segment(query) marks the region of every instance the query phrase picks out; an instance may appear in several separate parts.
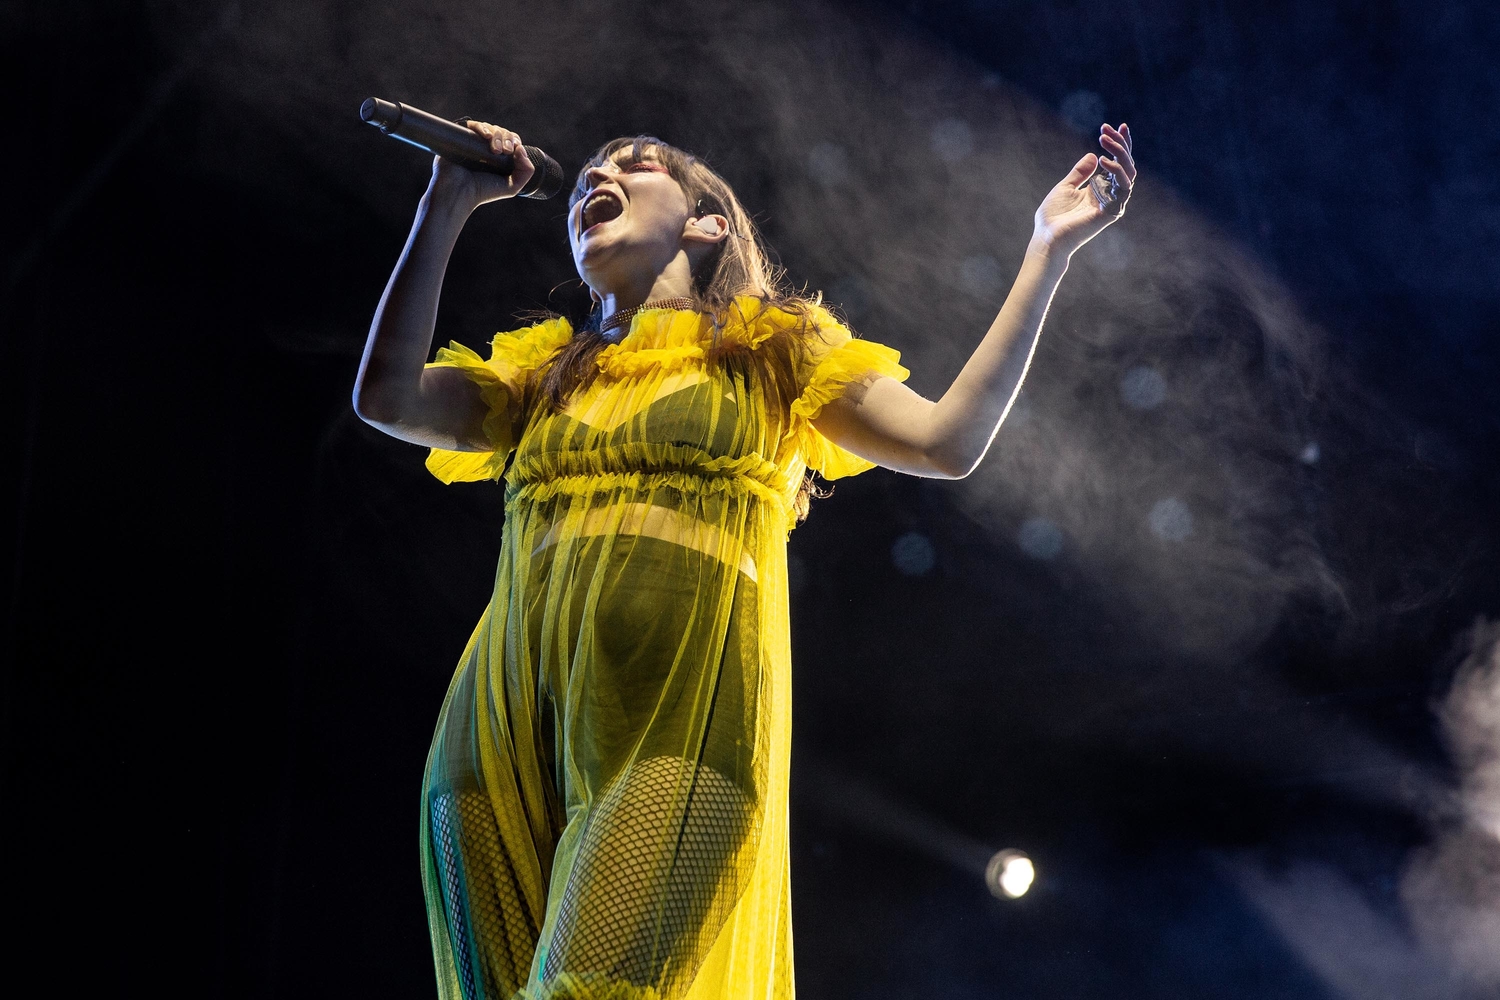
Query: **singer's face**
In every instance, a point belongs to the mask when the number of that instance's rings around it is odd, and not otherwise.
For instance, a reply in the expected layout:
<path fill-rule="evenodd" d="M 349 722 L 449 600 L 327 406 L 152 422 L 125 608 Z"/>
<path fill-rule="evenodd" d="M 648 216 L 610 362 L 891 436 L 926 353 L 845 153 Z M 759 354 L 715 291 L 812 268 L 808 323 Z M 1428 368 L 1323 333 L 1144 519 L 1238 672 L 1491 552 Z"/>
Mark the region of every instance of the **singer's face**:
<path fill-rule="evenodd" d="M 588 192 L 570 209 L 569 228 L 574 260 L 581 278 L 597 293 L 608 294 L 622 282 L 638 281 L 637 272 L 659 272 L 680 252 L 683 230 L 692 213 L 686 193 L 663 164 L 654 159 L 648 146 L 641 161 L 632 161 L 630 147 L 587 173 Z"/>

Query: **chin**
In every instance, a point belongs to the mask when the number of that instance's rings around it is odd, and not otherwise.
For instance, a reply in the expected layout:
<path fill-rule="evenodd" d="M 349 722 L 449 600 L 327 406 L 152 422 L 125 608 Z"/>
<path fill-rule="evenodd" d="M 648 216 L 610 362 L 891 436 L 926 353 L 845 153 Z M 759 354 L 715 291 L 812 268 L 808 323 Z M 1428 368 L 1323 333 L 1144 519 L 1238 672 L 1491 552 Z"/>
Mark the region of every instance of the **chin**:
<path fill-rule="evenodd" d="M 591 272 L 597 275 L 611 261 L 628 260 L 634 248 L 622 240 L 607 237 L 602 239 L 594 238 L 585 246 L 573 253 L 575 267 L 587 282 L 587 274 Z"/>

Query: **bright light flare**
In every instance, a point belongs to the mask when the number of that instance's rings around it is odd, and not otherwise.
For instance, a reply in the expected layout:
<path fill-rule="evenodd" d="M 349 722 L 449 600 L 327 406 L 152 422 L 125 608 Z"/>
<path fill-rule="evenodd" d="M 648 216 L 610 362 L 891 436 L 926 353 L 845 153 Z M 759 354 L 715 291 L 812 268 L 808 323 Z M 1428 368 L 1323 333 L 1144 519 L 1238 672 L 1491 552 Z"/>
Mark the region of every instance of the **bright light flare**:
<path fill-rule="evenodd" d="M 1025 894 L 1034 882 L 1035 868 L 1031 859 L 1022 851 L 1011 849 L 998 851 L 990 860 L 986 869 L 985 879 L 990 892 L 998 898 L 1015 899 Z"/>

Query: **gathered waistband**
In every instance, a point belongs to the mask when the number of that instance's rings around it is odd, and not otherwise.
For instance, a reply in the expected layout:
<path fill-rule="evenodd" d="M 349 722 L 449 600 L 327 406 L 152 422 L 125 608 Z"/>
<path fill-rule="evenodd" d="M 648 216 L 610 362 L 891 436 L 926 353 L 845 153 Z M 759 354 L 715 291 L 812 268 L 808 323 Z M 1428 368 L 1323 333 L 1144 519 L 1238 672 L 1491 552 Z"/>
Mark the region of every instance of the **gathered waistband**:
<path fill-rule="evenodd" d="M 753 557 L 743 544 L 717 527 L 690 515 L 665 507 L 642 502 L 633 502 L 617 507 L 589 509 L 578 517 L 556 522 L 533 546 L 532 555 L 536 556 L 565 537 L 589 537 L 605 535 L 628 535 L 652 537 L 688 548 L 738 568 L 751 582 L 758 582 L 757 566 Z"/>
<path fill-rule="evenodd" d="M 748 497 L 768 503 L 784 516 L 792 513 L 791 497 L 752 475 L 677 471 L 665 472 L 642 472 L 638 471 L 564 475 L 529 481 L 511 479 L 506 501 L 507 509 L 518 503 L 545 501 L 559 495 L 580 497 L 603 493 L 618 492 L 642 494 L 662 489 L 674 490 L 684 494 L 719 494 Z"/>

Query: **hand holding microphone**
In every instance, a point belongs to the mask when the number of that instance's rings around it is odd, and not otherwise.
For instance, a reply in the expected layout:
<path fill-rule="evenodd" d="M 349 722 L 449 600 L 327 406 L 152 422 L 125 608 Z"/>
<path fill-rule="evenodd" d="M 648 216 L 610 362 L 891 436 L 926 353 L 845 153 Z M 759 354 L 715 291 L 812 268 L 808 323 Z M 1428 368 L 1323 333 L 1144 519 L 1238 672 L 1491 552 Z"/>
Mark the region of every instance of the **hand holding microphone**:
<path fill-rule="evenodd" d="M 435 154 L 434 187 L 447 187 L 456 182 L 470 188 L 471 207 L 495 200 L 517 196 L 538 199 L 552 198 L 562 187 L 563 176 L 559 164 L 539 148 L 523 145 L 516 133 L 487 123 L 471 121 L 451 122 L 407 105 L 370 98 L 360 107 L 361 118 L 384 133 Z"/>
<path fill-rule="evenodd" d="M 464 123 L 465 127 L 482 139 L 490 153 L 496 157 L 504 156 L 513 160 L 513 166 L 508 174 L 473 167 L 462 161 L 440 154 L 435 157 L 433 167 L 433 182 L 435 187 L 453 186 L 461 188 L 466 184 L 472 188 L 472 207 L 492 201 L 515 197 L 535 197 L 534 193 L 527 193 L 526 188 L 538 172 L 528 152 L 515 132 L 488 123 L 469 120 Z"/>

